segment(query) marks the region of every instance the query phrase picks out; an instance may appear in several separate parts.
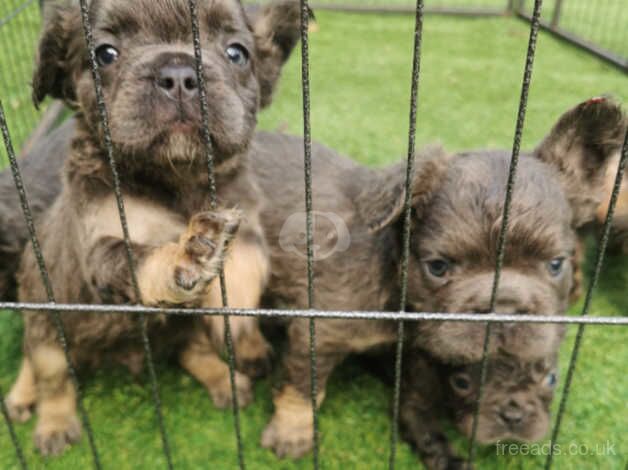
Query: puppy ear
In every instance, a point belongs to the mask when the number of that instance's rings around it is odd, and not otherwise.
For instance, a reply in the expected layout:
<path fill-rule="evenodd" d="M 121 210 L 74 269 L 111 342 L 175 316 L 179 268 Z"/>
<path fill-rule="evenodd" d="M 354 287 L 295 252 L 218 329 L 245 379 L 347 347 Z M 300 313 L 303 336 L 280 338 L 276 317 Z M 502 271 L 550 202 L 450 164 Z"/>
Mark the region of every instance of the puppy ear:
<path fill-rule="evenodd" d="M 301 13 L 300 2 L 293 0 L 278 0 L 260 8 L 247 9 L 247 13 L 252 20 L 257 49 L 257 74 L 260 86 L 261 106 L 265 107 L 270 104 L 275 86 L 280 76 L 281 68 L 288 59 L 300 37 Z M 310 17 L 314 18 L 311 10 Z"/>
<path fill-rule="evenodd" d="M 555 168 L 559 174 L 561 184 L 574 213 L 573 223 L 576 228 L 592 220 L 602 197 L 603 180 L 609 163 L 621 149 L 628 124 L 628 119 L 618 104 L 606 97 L 599 97 L 583 102 L 563 115 L 555 125 L 550 133 L 542 142 L 535 152 L 536 157 Z"/>
<path fill-rule="evenodd" d="M 85 56 L 85 40 L 82 33 L 80 10 L 74 2 L 46 4 L 43 31 L 40 38 L 32 84 L 33 90 L 32 97 L 36 107 L 48 96 L 64 100 L 67 104 L 72 105 L 76 98 L 75 93 L 73 76 L 78 69 Z"/>
<path fill-rule="evenodd" d="M 398 221 L 403 215 L 406 191 L 406 164 L 401 164 L 394 167 L 389 174 L 383 175 L 379 183 L 370 188 L 365 188 L 357 199 L 358 210 L 372 232 L 376 232 Z M 440 145 L 432 145 L 424 148 L 416 154 L 415 168 L 411 183 L 411 206 L 416 217 L 421 218 L 435 191 L 440 187 L 448 168 L 449 156 Z"/>

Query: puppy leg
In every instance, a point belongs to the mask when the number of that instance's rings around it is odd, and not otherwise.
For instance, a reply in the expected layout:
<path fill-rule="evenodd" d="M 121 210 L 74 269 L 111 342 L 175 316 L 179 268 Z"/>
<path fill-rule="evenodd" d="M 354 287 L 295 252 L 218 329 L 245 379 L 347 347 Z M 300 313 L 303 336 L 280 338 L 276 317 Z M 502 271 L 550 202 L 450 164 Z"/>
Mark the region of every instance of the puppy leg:
<path fill-rule="evenodd" d="M 413 407 L 407 398 L 402 401 L 400 413 L 400 424 L 404 439 L 410 443 L 419 455 L 423 463 L 428 470 L 473 470 L 471 466 L 463 459 L 455 455 L 445 434 L 442 430 L 437 418 L 431 410 L 423 410 Z"/>
<path fill-rule="evenodd" d="M 269 268 L 265 247 L 254 237 L 248 236 L 247 231 L 241 230 L 233 243 L 230 254 L 225 264 L 225 279 L 229 306 L 235 308 L 259 308 L 260 300 L 268 278 Z M 261 333 L 257 318 L 235 317 L 230 317 L 230 322 L 234 344 L 236 363 L 236 368 L 251 378 L 256 378 L 266 375 L 270 370 L 272 349 Z M 224 317 L 206 317 L 213 341 L 219 350 L 224 350 Z M 222 300 L 219 282 L 212 282 L 205 306 L 214 307 L 222 307 Z"/>
<path fill-rule="evenodd" d="M 274 397 L 273 401 L 275 408 L 274 415 L 262 434 L 261 443 L 263 447 L 272 449 L 280 457 L 300 458 L 312 449 L 313 441 L 313 418 L 310 388 L 310 372 L 309 339 L 307 335 L 307 328 L 308 320 L 293 320 L 289 332 L 290 350 L 284 358 L 284 370 L 287 375 L 286 383 Z M 317 339 L 317 383 L 318 387 L 317 406 L 320 406 L 324 398 L 326 385 L 329 377 L 334 368 L 345 358 L 349 351 L 346 344 L 342 345 L 326 341 L 319 335 Z"/>
<path fill-rule="evenodd" d="M 43 455 L 57 455 L 63 452 L 67 446 L 79 440 L 81 435 L 81 425 L 76 410 L 76 392 L 69 378 L 65 356 L 60 346 L 41 344 L 33 348 L 30 355 L 34 374 L 37 393 L 37 407 L 38 419 L 34 435 L 35 445 Z"/>
<path fill-rule="evenodd" d="M 30 419 L 37 398 L 34 374 L 30 360 L 27 356 L 23 357 L 18 376 L 15 382 L 6 398 L 5 402 L 11 419 L 16 422 L 25 422 Z"/>
<path fill-rule="evenodd" d="M 218 274 L 231 241 L 238 227 L 240 216 L 239 211 L 204 212 L 194 215 L 177 243 L 173 242 L 157 247 L 141 243 L 132 243 L 138 266 L 137 278 L 143 302 L 147 305 L 201 305 L 209 284 Z M 86 264 L 91 271 L 88 275 L 95 289 L 100 293 L 102 300 L 111 303 L 125 303 L 135 298 L 124 241 L 116 236 L 102 235 L 94 239 Z"/>
<path fill-rule="evenodd" d="M 232 393 L 229 370 L 228 366 L 218 355 L 202 326 L 198 325 L 191 340 L 186 344 L 179 357 L 180 365 L 206 387 L 216 407 L 225 408 L 232 406 Z M 239 406 L 243 407 L 251 403 L 253 395 L 250 379 L 246 376 L 236 371 L 235 376 L 236 391 Z"/>
<path fill-rule="evenodd" d="M 403 438 L 408 441 L 420 457 L 427 470 L 472 470 L 465 461 L 455 455 L 445 434 L 442 429 L 440 422 L 445 406 L 446 396 L 442 387 L 437 365 L 429 358 L 420 353 L 411 350 L 407 353 L 404 363 L 401 386 L 399 424 Z"/>

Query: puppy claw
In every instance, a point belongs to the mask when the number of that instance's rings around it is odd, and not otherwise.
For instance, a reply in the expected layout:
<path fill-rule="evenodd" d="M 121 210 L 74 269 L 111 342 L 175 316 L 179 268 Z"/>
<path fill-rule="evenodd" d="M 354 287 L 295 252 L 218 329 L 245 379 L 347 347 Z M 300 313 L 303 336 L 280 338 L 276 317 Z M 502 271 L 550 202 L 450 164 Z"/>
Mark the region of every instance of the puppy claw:
<path fill-rule="evenodd" d="M 296 424 L 290 425 L 281 425 L 274 417 L 262 433 L 261 442 L 262 447 L 270 449 L 280 458 L 288 457 L 294 459 L 302 457 L 311 451 L 313 446 L 313 430 L 311 425 L 300 425 Z"/>
<path fill-rule="evenodd" d="M 213 386 L 209 387 L 209 393 L 215 406 L 220 409 L 225 409 L 229 408 L 233 405 L 231 384 L 229 375 Z M 253 400 L 253 393 L 251 381 L 248 377 L 236 371 L 235 376 L 236 393 L 239 408 L 243 408 L 250 404 Z"/>
<path fill-rule="evenodd" d="M 45 456 L 52 456 L 59 455 L 64 452 L 66 448 L 80 440 L 81 434 L 81 425 L 76 415 L 60 418 L 53 420 L 40 420 L 35 431 L 34 437 L 35 445 L 41 454 Z"/>

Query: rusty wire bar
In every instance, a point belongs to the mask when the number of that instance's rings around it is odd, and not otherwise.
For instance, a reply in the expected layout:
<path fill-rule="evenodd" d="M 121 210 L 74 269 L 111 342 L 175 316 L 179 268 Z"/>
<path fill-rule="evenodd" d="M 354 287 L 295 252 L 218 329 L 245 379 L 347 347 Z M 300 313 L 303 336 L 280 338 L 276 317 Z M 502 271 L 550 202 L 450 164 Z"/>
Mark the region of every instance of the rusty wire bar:
<path fill-rule="evenodd" d="M 8 432 L 14 448 L 19 465 L 22 470 L 27 470 L 28 466 L 18 439 L 5 402 L 4 397 L 0 390 L 0 411 L 2 414 L 7 427 Z"/>
<path fill-rule="evenodd" d="M 204 73 L 203 72 L 202 51 L 200 36 L 197 4 L 196 0 L 189 0 L 192 28 L 196 75 L 199 86 L 199 103 L 202 120 L 202 129 L 205 147 L 208 176 L 208 185 L 212 209 L 217 209 L 217 194 L 214 167 L 213 147 L 209 127 L 209 114 Z M 232 410 L 234 421 L 234 428 L 236 440 L 238 464 L 241 470 L 245 470 L 245 463 L 240 421 L 239 406 L 235 378 L 235 353 L 229 316 L 225 314 L 223 318 L 225 343 L 227 350 L 227 359 L 229 370 L 232 401 Z M 228 299 L 224 272 L 222 268 L 219 277 L 221 297 L 223 307 L 228 307 Z"/>
<path fill-rule="evenodd" d="M 596 256 L 596 263 L 586 295 L 584 304 L 581 313 L 581 317 L 588 316 L 595 288 L 597 285 L 604 261 L 606 251 L 612 226 L 612 222 L 628 158 L 628 129 L 626 133 L 609 206 Z M 585 329 L 584 324 L 580 324 L 578 328 L 568 367 L 565 383 L 550 441 L 550 448 L 546 459 L 545 470 L 550 470 L 552 466 L 554 453 L 553 446 L 557 441 L 573 379 Z"/>
<path fill-rule="evenodd" d="M 301 74 L 304 139 L 304 169 L 306 224 L 307 278 L 308 282 L 308 309 L 313 310 L 315 305 L 314 290 L 313 228 L 313 219 L 311 155 L 310 87 L 309 66 L 309 22 L 311 11 L 307 0 L 300 0 L 301 12 Z M 313 466 L 315 470 L 319 469 L 319 430 L 317 397 L 318 393 L 317 374 L 316 337 L 316 326 L 314 317 L 310 317 L 309 325 L 310 386 L 311 402 L 313 418 Z"/>
<path fill-rule="evenodd" d="M 0 100 L 0 126 L 13 177 L 20 201 L 21 207 L 29 233 L 31 243 L 36 259 L 42 280 L 50 306 L 55 304 L 54 292 L 36 232 L 33 218 L 29 203 L 9 131 L 2 103 Z M 90 421 L 84 406 L 81 388 L 76 371 L 70 355 L 67 338 L 59 312 L 50 310 L 57 333 L 59 342 L 64 352 L 69 374 L 77 395 L 77 407 L 87 435 L 94 466 L 98 470 L 102 468 Z"/>
<path fill-rule="evenodd" d="M 104 143 L 113 180 L 114 190 L 124 241 L 128 263 L 131 274 L 131 280 L 137 302 L 141 304 L 142 300 L 136 273 L 136 267 L 131 244 L 128 225 L 119 176 L 115 160 L 108 116 L 102 86 L 101 78 L 95 52 L 95 45 L 87 0 L 80 0 L 81 19 L 88 52 L 98 109 L 103 132 Z M 142 340 L 151 386 L 156 417 L 160 433 L 164 455 L 169 469 L 173 468 L 168 435 L 165 426 L 162 412 L 160 395 L 147 328 L 147 320 L 144 314 L 140 314 L 139 319 Z"/>
<path fill-rule="evenodd" d="M 494 280 L 492 288 L 489 311 L 494 313 L 496 305 L 500 279 L 504 256 L 512 199 L 518 166 L 522 136 L 525 119 L 529 90 L 531 82 L 537 40 L 540 27 L 540 19 L 542 4 L 542 0 L 535 0 L 531 25 L 521 92 L 507 185 L 501 226 L 498 240 L 497 255 Z M 477 399 L 473 415 L 472 428 L 468 451 L 468 463 L 472 464 L 475 454 L 480 405 L 483 395 L 487 373 L 489 345 L 490 341 L 491 323 L 487 323 L 483 345 L 480 382 Z"/>
<path fill-rule="evenodd" d="M 402 245 L 402 257 L 400 287 L 400 298 L 399 311 L 405 311 L 407 298 L 408 275 L 412 211 L 411 202 L 412 184 L 415 165 L 415 156 L 419 84 L 423 22 L 423 0 L 416 0 L 413 57 L 413 66 L 411 78 L 411 88 L 407 161 L 405 187 L 404 210 L 404 223 Z M 391 427 L 389 463 L 389 470 L 395 469 L 396 451 L 399 431 L 398 427 L 404 336 L 404 322 L 399 320 L 397 328 L 397 338 L 395 356 L 395 370 L 393 400 L 393 413 Z"/>

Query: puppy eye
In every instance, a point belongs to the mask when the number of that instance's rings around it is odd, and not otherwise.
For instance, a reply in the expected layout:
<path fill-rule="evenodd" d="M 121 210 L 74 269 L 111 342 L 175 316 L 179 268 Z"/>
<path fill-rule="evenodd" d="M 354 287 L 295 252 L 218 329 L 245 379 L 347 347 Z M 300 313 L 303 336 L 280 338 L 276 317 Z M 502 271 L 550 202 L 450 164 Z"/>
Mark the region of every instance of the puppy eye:
<path fill-rule="evenodd" d="M 235 43 L 228 46 L 226 50 L 226 54 L 230 61 L 236 65 L 243 66 L 247 64 L 249 60 L 249 53 L 245 47 L 239 44 Z"/>
<path fill-rule="evenodd" d="M 546 376 L 545 381 L 547 386 L 553 388 L 556 386 L 557 382 L 557 374 L 553 372 L 551 372 Z"/>
<path fill-rule="evenodd" d="M 561 257 L 559 257 L 552 260 L 547 264 L 547 268 L 549 272 L 553 277 L 557 277 L 558 276 L 562 273 L 564 265 L 565 258 Z"/>
<path fill-rule="evenodd" d="M 108 44 L 104 44 L 96 48 L 95 52 L 98 64 L 102 67 L 110 65 L 116 61 L 119 57 L 119 51 L 114 47 Z"/>
<path fill-rule="evenodd" d="M 447 260 L 443 259 L 435 259 L 426 262 L 427 267 L 430 274 L 436 277 L 440 278 L 444 277 L 447 272 L 448 272 L 450 268 L 450 264 Z"/>
<path fill-rule="evenodd" d="M 464 373 L 458 373 L 453 375 L 450 379 L 450 383 L 454 391 L 462 395 L 465 395 L 469 393 L 471 389 L 471 380 L 468 374 Z"/>

